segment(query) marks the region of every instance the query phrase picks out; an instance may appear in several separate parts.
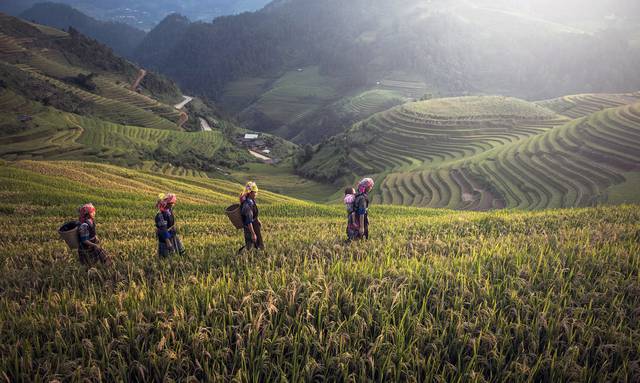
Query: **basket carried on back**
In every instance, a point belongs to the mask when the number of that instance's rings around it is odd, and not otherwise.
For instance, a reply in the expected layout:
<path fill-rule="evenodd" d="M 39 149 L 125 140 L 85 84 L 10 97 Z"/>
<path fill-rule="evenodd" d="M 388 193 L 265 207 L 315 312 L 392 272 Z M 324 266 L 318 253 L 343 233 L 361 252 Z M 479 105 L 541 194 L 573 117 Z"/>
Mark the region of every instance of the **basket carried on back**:
<path fill-rule="evenodd" d="M 58 231 L 60 236 L 66 243 L 70 249 L 77 249 L 79 246 L 79 242 L 78 233 L 79 223 L 76 221 L 70 221 L 61 226 Z"/>
<path fill-rule="evenodd" d="M 242 218 L 241 213 L 241 206 L 238 204 L 233 204 L 225 209 L 225 212 L 231 222 L 235 227 L 236 229 L 240 229 L 244 227 Z"/>

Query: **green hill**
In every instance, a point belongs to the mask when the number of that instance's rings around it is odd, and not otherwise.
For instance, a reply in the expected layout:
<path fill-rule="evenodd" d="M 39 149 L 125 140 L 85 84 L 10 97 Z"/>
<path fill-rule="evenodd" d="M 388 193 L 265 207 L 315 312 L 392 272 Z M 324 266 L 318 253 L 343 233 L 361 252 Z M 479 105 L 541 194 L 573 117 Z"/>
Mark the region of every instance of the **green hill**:
<path fill-rule="evenodd" d="M 380 186 L 380 192 L 376 198 L 377 202 L 464 209 L 487 209 L 504 207 L 530 209 L 585 206 L 608 203 L 636 203 L 640 201 L 637 191 L 640 168 L 640 101 L 630 105 L 607 109 L 567 123 L 535 136 L 448 164 L 434 166 L 420 171 L 398 172 L 389 174 Z"/>
<path fill-rule="evenodd" d="M 180 111 L 172 105 L 183 99 L 180 91 L 171 81 L 150 72 L 145 72 L 127 61 L 117 57 L 106 47 L 75 32 L 68 33 L 2 15 L 0 31 L 0 72 L 2 80 L 0 91 L 1 122 L 0 141 L 0 157 L 7 159 L 66 159 L 107 162 L 140 169 L 152 169 L 169 174 L 201 175 L 220 173 L 222 167 L 234 167 L 251 160 L 247 152 L 232 144 L 231 139 L 236 134 L 236 128 L 221 118 L 214 109 L 197 99 Z M 201 131 L 200 117 L 218 122 L 214 131 Z M 139 83 L 137 90 L 131 89 L 135 82 Z M 189 120 L 184 124 L 183 117 Z"/>
<path fill-rule="evenodd" d="M 74 162 L 22 161 L 0 163 L 0 209 L 4 222 L 0 264 L 0 370 L 7 381 L 100 380 L 116 381 L 205 380 L 282 381 L 343 380 L 408 381 L 416 380 L 605 381 L 636 381 L 640 376 L 633 363 L 639 358 L 640 333 L 637 322 L 638 294 L 638 206 L 527 212 L 459 212 L 375 205 L 371 209 L 372 237 L 366 244 L 344 245 L 344 207 L 306 203 L 263 191 L 258 194 L 267 249 L 259 254 L 235 255 L 243 239 L 222 213 L 225 206 L 235 201 L 241 186 L 227 181 L 164 176 L 106 165 Z M 77 206 L 89 200 L 97 206 L 98 234 L 115 261 L 113 268 L 82 267 L 57 236 L 56 227 L 75 216 Z M 188 256 L 157 260 L 154 220 L 156 193 L 170 191 L 178 193 L 177 218 Z"/>
<path fill-rule="evenodd" d="M 636 94 L 614 95 L 569 96 L 536 104 L 502 97 L 476 97 L 441 99 L 406 104 L 375 115 L 355 125 L 345 133 L 319 145 L 311 159 L 297 168 L 299 174 L 335 182 L 336 189 L 365 174 L 374 175 L 379 182 L 374 201 L 378 203 L 474 210 L 505 208 L 539 209 L 553 207 L 589 206 L 604 203 L 639 202 L 636 193 L 640 156 L 638 149 L 640 122 L 638 115 L 640 97 Z M 584 115 L 588 117 L 569 120 Z"/>
<path fill-rule="evenodd" d="M 64 30 L 71 27 L 81 32 L 85 35 L 95 39 L 110 47 L 120 55 L 127 57 L 131 57 L 145 37 L 145 32 L 139 29 L 121 22 L 101 21 L 86 15 L 74 8 L 68 5 L 57 3 L 45 2 L 36 4 L 19 15 L 23 19 L 32 21 L 41 24 Z"/>
<path fill-rule="evenodd" d="M 471 155 L 542 132 L 564 122 L 561 117 L 546 109 L 521 100 L 502 97 L 469 97 L 465 98 L 440 99 L 406 104 L 375 115 L 355 125 L 343 135 L 339 136 L 320 146 L 313 159 L 298 169 L 304 175 L 332 180 L 352 173 L 362 174 L 381 173 L 396 169 L 408 169 L 445 162 Z"/>
<path fill-rule="evenodd" d="M 578 93 L 623 92 L 640 89 L 636 68 L 640 65 L 640 51 L 637 44 L 637 20 L 617 14 L 600 14 L 598 20 L 587 18 L 585 10 L 569 15 L 536 14 L 531 1 L 474 2 L 459 0 L 444 1 L 332 0 L 291 0 L 276 1 L 259 11 L 219 18 L 210 22 L 185 23 L 171 16 L 150 33 L 138 54 L 144 64 L 152 66 L 172 77 L 191 93 L 203 95 L 221 104 L 251 129 L 277 133 L 295 142 L 316 144 L 367 116 L 352 119 L 335 107 L 362 92 L 388 90 L 414 100 L 429 96 L 499 94 L 531 100 Z M 547 10 L 571 7 L 538 0 Z M 609 0 L 603 7 L 615 8 Z"/>

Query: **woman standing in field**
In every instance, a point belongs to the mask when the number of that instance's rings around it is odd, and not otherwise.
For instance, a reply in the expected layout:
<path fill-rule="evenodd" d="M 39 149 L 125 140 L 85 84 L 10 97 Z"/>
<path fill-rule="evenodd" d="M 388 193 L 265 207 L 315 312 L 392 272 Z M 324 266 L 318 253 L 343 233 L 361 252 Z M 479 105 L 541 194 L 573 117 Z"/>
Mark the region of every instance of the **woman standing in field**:
<path fill-rule="evenodd" d="M 368 213 L 369 201 L 368 194 L 373 189 L 374 181 L 370 178 L 363 178 L 358 185 L 358 193 L 355 198 L 354 205 L 354 210 L 355 210 L 358 229 L 357 239 L 369 239 L 369 226 Z"/>
<path fill-rule="evenodd" d="M 249 180 L 240 196 L 241 214 L 243 220 L 245 245 L 238 250 L 238 254 L 244 250 L 259 249 L 264 249 L 263 240 L 261 234 L 261 223 L 259 217 L 259 211 L 256 202 L 258 187 L 256 183 Z"/>
<path fill-rule="evenodd" d="M 173 207 L 175 206 L 177 199 L 176 195 L 170 193 L 166 194 L 160 193 L 156 207 L 158 208 L 158 212 L 155 218 L 158 242 L 158 255 L 161 257 L 166 257 L 171 253 L 176 251 L 181 255 L 185 255 L 185 249 L 177 233 L 175 218 L 173 211 Z"/>
<path fill-rule="evenodd" d="M 347 227 L 346 231 L 347 235 L 347 241 L 350 241 L 356 239 L 358 234 L 358 227 L 356 221 L 356 213 L 354 208 L 354 204 L 356 195 L 355 189 L 351 187 L 345 189 L 345 194 L 344 201 L 348 216 L 347 221 Z"/>
<path fill-rule="evenodd" d="M 110 266 L 112 263 L 111 259 L 107 252 L 100 246 L 100 241 L 96 233 L 96 226 L 95 221 L 96 209 L 91 203 L 87 203 L 79 208 L 79 220 L 80 224 L 78 228 L 79 242 L 78 253 L 81 264 L 86 265 L 92 265 L 98 261 L 102 262 L 105 266 Z"/>

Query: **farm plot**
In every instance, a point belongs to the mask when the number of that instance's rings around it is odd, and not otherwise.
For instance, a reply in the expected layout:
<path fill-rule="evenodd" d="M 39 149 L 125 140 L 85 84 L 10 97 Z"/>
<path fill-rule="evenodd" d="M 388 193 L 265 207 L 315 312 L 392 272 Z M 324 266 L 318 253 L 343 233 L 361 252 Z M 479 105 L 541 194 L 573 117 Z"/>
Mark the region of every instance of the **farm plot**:
<path fill-rule="evenodd" d="M 369 116 L 387 109 L 394 104 L 400 104 L 407 99 L 399 93 L 389 90 L 373 89 L 361 93 L 356 96 L 349 98 L 346 105 L 347 110 L 358 116 Z"/>
<path fill-rule="evenodd" d="M 637 205 L 534 212 L 467 212 L 372 205 L 371 237 L 366 244 L 344 245 L 344 207 L 305 203 L 263 191 L 258 194 L 267 249 L 260 253 L 235 254 L 243 239 L 223 214 L 224 207 L 236 201 L 241 186 L 227 181 L 161 176 L 112 166 L 73 162 L 20 161 L 0 164 L 1 206 L 5 227 L 0 266 L 0 370 L 7 381 L 68 380 L 145 381 L 177 380 L 240 381 L 465 381 L 639 381 L 640 373 L 633 363 L 639 359 L 640 330 L 637 321 L 640 251 L 637 239 L 640 210 Z M 77 206 L 89 200 L 97 206 L 98 234 L 115 261 L 112 267 L 82 267 L 57 236 L 56 227 L 75 216 Z M 177 214 L 180 233 L 189 253 L 158 260 L 153 220 L 156 194 L 171 191 L 178 194 Z"/>
<path fill-rule="evenodd" d="M 634 103 L 640 101 L 640 94 L 586 94 L 566 96 L 556 99 L 541 101 L 537 103 L 542 106 L 555 111 L 559 114 L 566 116 L 573 119 L 584 117 L 599 111 L 609 108 L 613 108 Z"/>
<path fill-rule="evenodd" d="M 448 99 L 406 104 L 375 115 L 361 123 L 351 131 L 352 140 L 354 148 L 351 155 L 353 161 L 365 172 L 372 170 L 377 173 L 392 170 L 408 170 L 422 166 L 430 166 L 475 155 L 546 131 L 567 121 L 547 110 L 519 100 L 496 97 Z"/>
<path fill-rule="evenodd" d="M 177 124 L 155 114 L 151 111 L 143 109 L 135 105 L 115 99 L 108 98 L 79 88 L 64 82 L 45 75 L 35 68 L 24 64 L 14 66 L 15 70 L 20 70 L 36 79 L 46 82 L 64 92 L 70 93 L 91 104 L 99 117 L 117 123 L 124 123 L 139 126 L 159 129 L 178 130 Z"/>
<path fill-rule="evenodd" d="M 635 174 L 640 173 L 640 103 L 601 111 L 524 140 L 448 165 L 421 172 L 418 178 L 414 172 L 391 174 L 381 185 L 381 191 L 376 200 L 383 203 L 394 203 L 410 201 L 412 205 L 464 209 L 486 209 L 506 207 L 528 209 L 591 206 L 608 202 L 608 190 L 616 185 L 626 185 L 628 189 L 635 184 L 626 182 L 627 178 L 635 179 Z M 408 183 L 412 180 L 424 180 L 411 189 L 419 193 L 408 198 L 408 188 L 398 187 L 398 180 Z M 634 198 L 619 188 L 614 188 L 616 195 L 625 194 L 624 201 L 631 202 L 640 200 L 636 192 Z"/>

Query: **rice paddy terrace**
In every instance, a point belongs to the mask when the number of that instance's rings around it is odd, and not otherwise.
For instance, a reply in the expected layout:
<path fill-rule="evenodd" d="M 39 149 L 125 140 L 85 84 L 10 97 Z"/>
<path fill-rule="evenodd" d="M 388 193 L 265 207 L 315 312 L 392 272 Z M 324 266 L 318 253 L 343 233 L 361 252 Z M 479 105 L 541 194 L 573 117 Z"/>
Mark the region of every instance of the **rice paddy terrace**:
<path fill-rule="evenodd" d="M 13 31 L 6 27 L 0 34 L 0 63 L 9 70 L 17 72 L 19 76 L 28 78 L 35 83 L 43 82 L 63 93 L 72 94 L 84 102 L 92 106 L 96 115 L 109 121 L 153 128 L 179 130 L 176 124 L 181 114 L 171 107 L 129 89 L 130 79 L 126 76 L 116 76 L 110 72 L 98 73 L 95 82 L 96 88 L 91 92 L 65 80 L 81 75 L 88 75 L 90 71 L 72 64 L 65 58 L 65 54 L 55 49 L 43 47 L 48 41 L 70 39 L 68 35 L 60 31 L 50 35 L 47 29 L 41 30 L 30 24 L 23 23 L 22 27 L 31 27 L 30 34 L 34 36 L 29 38 L 8 35 Z M 1 15 L 0 22 L 7 24 L 16 23 L 16 19 Z M 21 30 L 14 33 L 19 36 L 26 33 Z"/>
<path fill-rule="evenodd" d="M 10 160 L 33 159 L 68 159 L 112 162 L 136 168 L 146 168 L 160 170 L 169 174 L 204 174 L 193 167 L 189 171 L 187 166 L 173 165 L 190 154 L 202 158 L 213 158 L 219 149 L 226 144 L 220 131 L 194 132 L 186 132 L 174 130 L 146 128 L 135 126 L 117 124 L 100 119 L 60 111 L 28 100 L 8 90 L 0 91 L 0 107 L 3 111 L 2 121 L 13 122 L 26 115 L 29 119 L 16 128 L 4 132 L 0 137 L 0 157 Z M 167 157 L 159 156 L 158 148 L 162 148 Z M 150 161 L 155 163 L 163 162 L 157 165 L 147 165 Z"/>
<path fill-rule="evenodd" d="M 519 100 L 500 97 L 470 97 L 472 98 L 444 99 L 407 104 L 373 116 L 354 128 L 350 134 L 353 144 L 350 149 L 349 157 L 364 173 L 379 173 L 396 169 L 410 168 L 427 163 L 431 164 L 445 162 L 486 151 L 494 147 L 515 141 L 544 131 L 564 122 L 560 117 L 549 111 Z"/>
<path fill-rule="evenodd" d="M 638 381 L 640 330 L 638 323 L 639 210 L 638 205 L 534 212 L 469 212 L 374 205 L 371 210 L 371 238 L 365 246 L 344 244 L 344 207 L 312 204 L 263 191 L 258 194 L 267 250 L 236 256 L 243 239 L 222 214 L 224 207 L 236 200 L 240 185 L 226 181 L 164 176 L 109 165 L 61 161 L 0 161 L 0 208 L 4 225 L 0 271 L 0 374 L 6 381 L 235 381 L 540 381 Z M 97 207 L 98 235 L 114 259 L 113 267 L 83 267 L 55 233 L 60 224 L 75 217 L 77 206 L 91 200 Z M 187 256 L 157 259 L 154 220 L 156 194 L 171 191 L 178 194 L 176 213 Z"/>
<path fill-rule="evenodd" d="M 186 132 L 177 126 L 181 113 L 173 107 L 149 96 L 130 89 L 137 70 L 121 69 L 117 57 L 108 63 L 117 69 L 105 70 L 80 66 L 78 57 L 89 54 L 94 48 L 71 42 L 73 37 L 65 32 L 24 22 L 20 20 L 0 15 L 0 71 L 4 85 L 0 90 L 0 104 L 2 129 L 0 133 L 0 157 L 9 160 L 36 159 L 66 159 L 108 162 L 135 168 L 156 171 L 171 175 L 204 176 L 215 169 L 213 158 L 232 161 L 249 157 L 229 143 L 219 130 L 203 132 Z M 162 94 L 163 99 L 170 98 L 170 93 Z M 224 149 L 226 154 L 219 157 L 220 149 Z"/>
<path fill-rule="evenodd" d="M 364 119 L 369 116 L 389 108 L 389 104 L 400 104 L 407 100 L 401 93 L 395 91 L 380 89 L 371 89 L 373 90 L 368 90 L 346 100 L 346 109 L 357 116 L 363 116 Z"/>
<path fill-rule="evenodd" d="M 637 175 L 640 170 L 640 103 L 611 108 L 601 107 L 601 111 L 566 123 L 512 143 L 504 143 L 498 147 L 445 164 L 426 169 L 390 173 L 381 184 L 380 193 L 376 198 L 377 202 L 462 209 L 478 209 L 482 210 L 508 207 L 512 208 L 535 209 L 555 207 L 590 206 L 605 203 L 637 202 Z"/>
<path fill-rule="evenodd" d="M 375 175 L 379 182 L 373 199 L 376 203 L 474 210 L 505 208 L 534 209 L 585 206 L 607 203 L 639 202 L 640 196 L 636 193 L 640 172 L 640 94 L 619 94 L 576 95 L 534 104 L 520 100 L 501 97 L 471 97 L 442 99 L 406 104 L 375 115 L 353 126 L 342 139 L 346 144 L 347 165 L 357 177 L 366 174 Z M 319 150 L 306 167 L 330 168 L 341 153 L 330 152 L 332 145 Z"/>
<path fill-rule="evenodd" d="M 591 114 L 608 108 L 612 108 L 640 101 L 640 92 L 627 94 L 587 94 L 567 96 L 555 99 L 538 102 L 537 104 L 552 110 L 560 114 L 568 117 L 574 119 L 587 116 Z"/>

